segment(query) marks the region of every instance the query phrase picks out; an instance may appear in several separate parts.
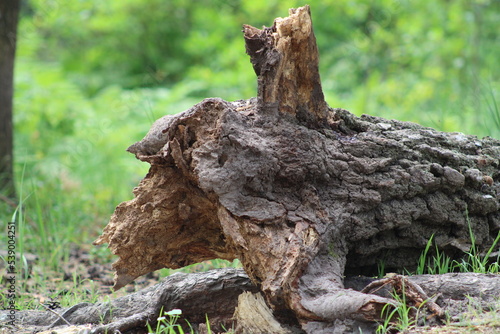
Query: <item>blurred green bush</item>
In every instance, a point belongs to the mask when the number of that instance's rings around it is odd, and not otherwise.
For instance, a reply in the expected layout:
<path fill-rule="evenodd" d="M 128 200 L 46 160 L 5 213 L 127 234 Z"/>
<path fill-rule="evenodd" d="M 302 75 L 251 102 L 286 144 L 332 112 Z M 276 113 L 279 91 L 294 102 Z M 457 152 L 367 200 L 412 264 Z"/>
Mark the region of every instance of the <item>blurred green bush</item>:
<path fill-rule="evenodd" d="M 493 102 L 498 100 L 500 80 L 498 23 L 500 19 L 500 2 L 491 0 L 423 1 L 397 0 L 324 0 L 310 2 L 321 58 L 321 72 L 325 92 L 331 106 L 347 108 L 358 114 L 367 113 L 418 122 L 447 131 L 462 131 L 470 133 L 498 135 L 500 124 L 490 122 L 489 112 L 496 112 Z M 66 78 L 76 84 L 85 96 L 93 96 L 109 85 L 116 85 L 124 89 L 147 87 L 172 87 L 184 83 L 188 86 L 187 96 L 199 98 L 218 96 L 228 99 L 246 98 L 255 94 L 255 78 L 246 56 L 240 27 L 246 22 L 255 26 L 270 25 L 276 16 L 286 16 L 288 8 L 303 5 L 301 1 L 251 0 L 203 0 L 194 2 L 185 0 L 150 0 L 94 1 L 30 0 L 24 11 L 20 32 L 21 60 L 27 57 L 43 63 L 56 62 Z"/>

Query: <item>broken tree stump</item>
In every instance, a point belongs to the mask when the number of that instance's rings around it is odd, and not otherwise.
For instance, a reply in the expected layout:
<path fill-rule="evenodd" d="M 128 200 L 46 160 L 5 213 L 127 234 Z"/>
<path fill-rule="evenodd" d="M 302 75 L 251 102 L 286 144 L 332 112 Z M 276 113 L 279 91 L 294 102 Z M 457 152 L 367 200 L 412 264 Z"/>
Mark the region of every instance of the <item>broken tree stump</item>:
<path fill-rule="evenodd" d="M 290 17 L 276 19 L 273 26 L 262 30 L 249 26 L 243 27 L 247 50 L 258 79 L 258 97 L 245 101 L 228 102 L 217 98 L 207 99 L 181 114 L 164 117 L 155 122 L 145 138 L 127 149 L 139 159 L 152 164 L 149 172 L 134 190 L 135 199 L 119 205 L 96 245 L 108 243 L 110 250 L 120 258 L 115 264 L 115 288 L 120 288 L 139 276 L 163 267 L 177 268 L 209 259 L 240 259 L 247 273 L 263 294 L 277 316 L 293 314 L 307 332 L 314 332 L 312 324 L 333 324 L 335 320 L 349 318 L 370 321 L 380 319 L 380 311 L 391 299 L 343 288 L 343 277 L 347 274 L 375 274 L 381 260 L 388 271 L 413 270 L 428 240 L 432 237 L 436 246 L 450 257 L 459 259 L 470 247 L 470 232 L 474 235 L 479 252 L 490 248 L 500 229 L 500 141 L 454 133 L 443 133 L 416 124 L 367 116 L 357 117 L 342 109 L 331 109 L 324 100 L 318 70 L 318 55 L 308 6 L 290 10 Z"/>

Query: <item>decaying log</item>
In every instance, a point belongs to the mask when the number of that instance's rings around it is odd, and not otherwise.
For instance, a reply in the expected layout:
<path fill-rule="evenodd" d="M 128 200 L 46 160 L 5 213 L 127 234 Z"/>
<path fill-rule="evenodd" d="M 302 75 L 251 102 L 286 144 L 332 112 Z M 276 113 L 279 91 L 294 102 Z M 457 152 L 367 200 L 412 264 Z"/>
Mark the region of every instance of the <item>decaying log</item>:
<path fill-rule="evenodd" d="M 165 278 L 158 284 L 127 296 L 118 298 L 106 303 L 81 303 L 66 309 L 58 309 L 54 311 L 61 315 L 72 326 L 64 326 L 59 317 L 47 311 L 20 311 L 16 316 L 18 327 L 11 330 L 7 326 L 9 310 L 0 311 L 0 329 L 7 329 L 7 333 L 32 333 L 42 330 L 46 333 L 83 333 L 85 328 L 94 334 L 118 331 L 125 334 L 144 333 L 147 321 L 154 326 L 160 312 L 179 308 L 183 310 L 183 318 L 179 321 L 180 325 L 186 319 L 194 328 L 205 322 L 205 313 L 209 317 L 212 330 L 217 331 L 222 330 L 222 324 L 226 329 L 235 328 L 237 333 L 304 333 L 292 317 L 279 317 L 268 308 L 256 287 L 242 269 L 215 269 L 206 273 L 185 274 L 179 273 Z M 500 275 L 469 273 L 463 274 L 423 275 L 406 277 L 408 281 L 421 287 L 430 298 L 438 297 L 436 302 L 453 318 L 467 311 L 467 305 L 471 302 L 486 308 L 498 302 L 500 287 Z M 344 328 L 346 333 L 354 333 L 357 328 L 364 328 L 363 333 L 370 333 L 375 326 L 358 321 L 347 320 L 336 322 L 337 326 L 336 330 L 340 333 L 339 328 Z M 345 286 L 358 291 L 365 289 L 370 283 L 379 282 L 373 278 L 356 276 L 345 278 Z M 383 289 L 375 293 L 386 297 L 390 295 L 392 289 Z M 325 323 L 310 323 L 309 326 L 316 329 L 325 327 Z"/>
<path fill-rule="evenodd" d="M 175 309 L 180 309 L 184 312 L 179 323 L 184 323 L 184 319 L 188 319 L 193 326 L 206 321 L 205 315 L 209 317 L 214 330 L 221 330 L 221 325 L 231 329 L 233 314 L 240 294 L 244 292 L 258 292 L 257 287 L 249 280 L 247 275 L 240 269 L 228 269 L 214 270 L 204 273 L 187 274 L 177 273 L 166 278 L 158 284 L 129 295 L 112 300 L 106 303 L 81 303 L 64 310 L 55 310 L 60 314 L 72 325 L 92 324 L 92 333 L 115 333 L 116 329 L 122 333 L 135 331 L 143 333 L 147 322 L 155 324 L 161 310 L 168 311 Z M 15 316 L 20 327 L 13 333 L 20 333 L 20 329 L 25 329 L 29 332 L 54 329 L 66 323 L 54 314 L 47 311 L 21 311 Z M 4 321 L 2 312 L 7 315 L 8 311 L 0 311 L 0 328 Z"/>
<path fill-rule="evenodd" d="M 139 159 L 151 164 L 150 171 L 134 191 L 135 199 L 120 204 L 95 245 L 108 243 L 110 250 L 120 258 L 115 264 L 115 288 L 120 288 L 139 276 L 163 267 L 176 268 L 213 258 L 240 259 L 246 271 L 277 315 L 293 314 L 307 332 L 315 332 L 310 323 L 327 327 L 339 319 L 349 318 L 369 321 L 379 319 L 381 309 L 392 300 L 380 296 L 344 289 L 343 275 L 375 274 L 381 260 L 390 271 L 413 270 L 427 242 L 433 235 L 435 246 L 452 258 L 459 258 L 470 246 L 470 233 L 474 234 L 476 246 L 480 252 L 491 247 L 500 229 L 500 141 L 489 138 L 480 139 L 458 133 L 443 133 L 416 124 L 368 116 L 356 117 L 345 110 L 329 108 L 324 100 L 319 79 L 317 50 L 308 6 L 290 11 L 290 17 L 276 20 L 271 28 L 244 27 L 247 49 L 258 78 L 258 97 L 245 101 L 228 102 L 217 98 L 208 99 L 177 115 L 164 117 L 155 122 L 145 138 L 127 149 Z"/>

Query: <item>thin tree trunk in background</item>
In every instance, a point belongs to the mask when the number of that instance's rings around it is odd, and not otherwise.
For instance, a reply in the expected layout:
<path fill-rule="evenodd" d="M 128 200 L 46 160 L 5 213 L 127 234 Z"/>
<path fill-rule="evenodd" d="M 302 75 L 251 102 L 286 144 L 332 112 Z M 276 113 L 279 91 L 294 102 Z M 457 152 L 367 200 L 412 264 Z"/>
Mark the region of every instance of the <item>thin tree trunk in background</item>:
<path fill-rule="evenodd" d="M 20 0 L 4 0 L 0 2 L 0 191 L 10 197 L 15 199 L 15 188 L 13 174 L 13 124 L 12 120 L 13 96 L 14 63 L 15 59 L 17 27 L 20 7 Z"/>

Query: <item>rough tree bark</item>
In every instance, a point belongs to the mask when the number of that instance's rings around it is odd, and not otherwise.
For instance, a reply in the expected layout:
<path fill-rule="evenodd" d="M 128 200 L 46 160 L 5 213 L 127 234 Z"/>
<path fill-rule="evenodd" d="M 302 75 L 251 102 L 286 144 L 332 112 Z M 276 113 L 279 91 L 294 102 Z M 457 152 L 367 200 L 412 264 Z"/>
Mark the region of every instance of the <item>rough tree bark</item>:
<path fill-rule="evenodd" d="M 205 314 L 209 317 L 213 332 L 219 332 L 234 327 L 237 333 L 303 333 L 292 317 L 275 319 L 268 307 L 264 304 L 258 289 L 241 269 L 225 268 L 202 273 L 187 274 L 179 273 L 166 278 L 155 286 L 149 287 L 132 294 L 109 301 L 92 304 L 84 302 L 64 309 L 57 309 L 53 312 L 45 311 L 18 311 L 15 329 L 8 325 L 9 310 L 0 310 L 0 329 L 6 329 L 8 333 L 34 333 L 55 334 L 84 333 L 87 328 L 92 334 L 119 333 L 145 333 L 146 323 L 153 325 L 162 310 L 182 309 L 183 313 L 180 323 L 185 319 L 195 328 L 201 328 L 205 322 Z M 458 316 L 467 310 L 467 306 L 471 299 L 478 305 L 485 308 L 495 305 L 495 298 L 500 290 L 500 280 L 497 275 L 467 273 L 467 274 L 424 275 L 407 277 L 409 281 L 422 287 L 430 297 L 439 294 L 438 301 L 452 317 Z M 376 279 L 356 276 L 358 277 L 346 277 L 345 286 L 360 291 Z M 357 327 L 365 327 L 364 333 L 371 333 L 370 325 L 347 320 L 337 323 L 343 330 L 336 333 L 354 333 Z M 385 290 L 377 292 L 383 296 L 391 291 Z M 250 301 L 254 298 L 258 303 Z"/>
<path fill-rule="evenodd" d="M 120 258 L 115 264 L 115 288 L 120 288 L 139 276 L 163 267 L 176 268 L 213 258 L 240 259 L 247 273 L 263 294 L 276 315 L 293 315 L 307 332 L 327 331 L 337 319 L 349 318 L 370 321 L 379 319 L 381 309 L 391 299 L 343 288 L 343 277 L 347 274 L 376 274 L 378 262 L 383 261 L 387 270 L 412 270 L 431 235 L 437 247 L 452 258 L 460 257 L 470 246 L 470 232 L 474 233 L 476 246 L 481 251 L 491 246 L 500 229 L 500 142 L 490 138 L 481 139 L 457 133 L 443 133 L 416 124 L 367 116 L 357 117 L 344 110 L 329 108 L 324 100 L 318 73 L 318 55 L 308 6 L 290 10 L 290 17 L 276 19 L 273 26 L 262 30 L 248 26 L 243 27 L 247 50 L 258 78 L 258 97 L 245 101 L 228 102 L 217 98 L 206 99 L 185 112 L 157 120 L 145 138 L 127 149 L 139 159 L 151 164 L 150 171 L 134 191 L 135 199 L 120 204 L 96 244 L 106 244 Z"/>
<path fill-rule="evenodd" d="M 178 273 L 164 279 L 161 283 L 132 294 L 106 302 L 95 303 L 80 303 L 66 309 L 55 310 L 61 317 L 47 311 L 20 311 L 16 316 L 19 327 L 29 333 L 45 330 L 49 332 L 64 325 L 66 321 L 73 325 L 93 324 L 92 333 L 131 333 L 138 332 L 143 333 L 147 323 L 155 324 L 162 308 L 165 312 L 176 308 L 183 310 L 183 318 L 187 318 L 195 326 L 199 323 L 205 323 L 206 314 L 220 330 L 220 324 L 231 329 L 233 312 L 237 304 L 238 296 L 243 292 L 259 292 L 243 271 L 235 269 L 225 269 L 206 273 L 186 274 Z M 9 311 L 0 311 L 0 329 L 3 324 Z"/>
<path fill-rule="evenodd" d="M 15 198 L 15 190 L 13 174 L 13 131 L 12 116 L 13 94 L 14 65 L 16 46 L 17 27 L 20 5 L 20 0 L 0 1 L 0 121 L 0 191 L 4 192 L 9 198 Z"/>

